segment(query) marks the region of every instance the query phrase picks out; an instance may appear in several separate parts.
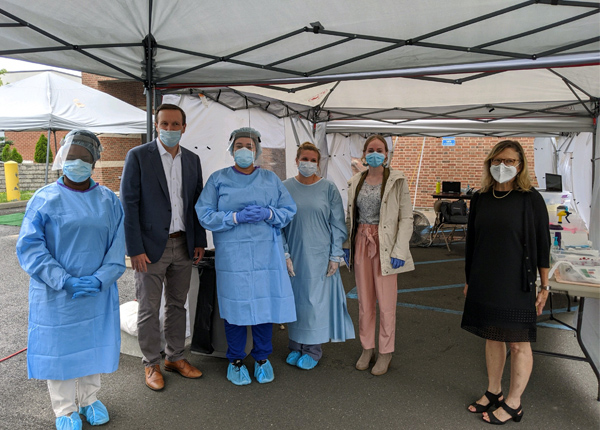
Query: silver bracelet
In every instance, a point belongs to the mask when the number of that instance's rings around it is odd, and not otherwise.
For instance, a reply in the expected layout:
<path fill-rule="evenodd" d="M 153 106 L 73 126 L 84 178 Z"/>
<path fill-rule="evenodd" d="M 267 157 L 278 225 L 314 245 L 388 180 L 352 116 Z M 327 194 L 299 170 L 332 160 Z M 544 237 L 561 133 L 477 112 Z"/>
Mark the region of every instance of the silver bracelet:
<path fill-rule="evenodd" d="M 540 288 L 540 290 L 544 290 L 549 291 L 551 290 L 551 286 L 549 285 L 541 285 Z"/>

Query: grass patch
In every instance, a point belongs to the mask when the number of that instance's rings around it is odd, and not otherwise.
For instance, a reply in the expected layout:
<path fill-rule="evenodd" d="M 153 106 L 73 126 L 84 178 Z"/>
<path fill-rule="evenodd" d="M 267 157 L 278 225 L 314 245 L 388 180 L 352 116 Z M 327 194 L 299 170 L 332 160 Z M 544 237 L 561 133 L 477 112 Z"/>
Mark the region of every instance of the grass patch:
<path fill-rule="evenodd" d="M 20 200 L 22 201 L 26 201 L 30 199 L 35 192 L 35 190 L 33 191 L 21 191 L 20 196 Z M 7 193 L 5 192 L 0 192 L 0 203 L 6 203 L 7 201 Z"/>

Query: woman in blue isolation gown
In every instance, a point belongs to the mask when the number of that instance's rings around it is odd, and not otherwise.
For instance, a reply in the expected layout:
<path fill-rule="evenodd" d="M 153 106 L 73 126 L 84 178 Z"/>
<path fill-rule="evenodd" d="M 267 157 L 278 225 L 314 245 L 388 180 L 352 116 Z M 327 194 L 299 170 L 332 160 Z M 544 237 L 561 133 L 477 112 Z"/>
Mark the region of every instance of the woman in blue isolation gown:
<path fill-rule="evenodd" d="M 94 133 L 83 130 L 72 130 L 63 140 L 53 168 L 62 169 L 64 176 L 37 191 L 28 203 L 16 247 L 17 254 L 21 267 L 30 275 L 27 367 L 30 378 L 47 380 L 52 404 L 56 417 L 56 428 L 60 430 L 82 429 L 81 413 L 91 425 L 99 425 L 110 421 L 106 408 L 96 397 L 100 387 L 100 374 L 117 371 L 120 351 L 119 299 L 116 281 L 125 272 L 125 246 L 123 226 L 123 211 L 119 200 L 111 190 L 96 183 L 91 178 L 93 166 L 100 157 L 101 145 Z"/>
<path fill-rule="evenodd" d="M 201 225 L 207 230 L 212 231 L 215 248 L 215 265 L 217 276 L 217 292 L 220 314 L 225 321 L 225 331 L 228 345 L 227 356 L 230 362 L 227 372 L 227 379 L 236 385 L 247 385 L 251 383 L 249 372 L 243 362 L 246 356 L 245 349 L 248 325 L 252 328 L 253 348 L 250 354 L 255 360 L 254 377 L 260 383 L 267 383 L 274 380 L 273 368 L 268 358 L 272 351 L 272 323 L 288 323 L 296 319 L 293 294 L 286 270 L 281 229 L 290 222 L 296 211 L 296 206 L 290 195 L 279 179 L 273 172 L 255 167 L 254 162 L 261 154 L 260 133 L 252 128 L 245 127 L 232 132 L 230 139 L 229 151 L 234 157 L 235 165 L 215 172 L 209 178 L 195 207 Z"/>
<path fill-rule="evenodd" d="M 342 244 L 347 238 L 344 210 L 340 194 L 335 184 L 317 175 L 320 153 L 317 147 L 309 143 L 304 143 L 298 149 L 296 160 L 299 171 L 297 176 L 284 181 L 284 185 L 289 191 L 297 205 L 297 212 L 292 222 L 283 230 L 287 245 L 286 260 L 294 294 L 296 309 L 297 321 L 289 324 L 289 346 L 290 352 L 286 360 L 288 364 L 307 370 L 314 368 L 322 356 L 321 344 L 328 342 L 342 342 L 355 336 L 353 324 L 347 310 L 345 293 L 338 267 L 344 256 Z"/>

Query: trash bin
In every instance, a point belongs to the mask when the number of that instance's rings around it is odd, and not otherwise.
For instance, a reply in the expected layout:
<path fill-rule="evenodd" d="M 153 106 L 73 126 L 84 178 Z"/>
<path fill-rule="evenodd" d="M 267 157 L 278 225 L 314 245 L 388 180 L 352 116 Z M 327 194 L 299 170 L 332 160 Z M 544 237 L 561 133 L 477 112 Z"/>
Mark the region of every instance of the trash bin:
<path fill-rule="evenodd" d="M 215 254 L 214 250 L 206 250 L 203 258 L 198 265 L 199 287 L 194 322 L 192 340 L 190 348 L 192 353 L 204 355 L 208 355 L 222 358 L 226 357 L 227 347 L 227 342 L 225 332 L 224 322 L 220 315 L 219 310 L 217 292 L 215 262 Z M 248 354 L 252 348 L 252 341 L 251 330 L 248 328 L 248 335 L 245 352 Z"/>

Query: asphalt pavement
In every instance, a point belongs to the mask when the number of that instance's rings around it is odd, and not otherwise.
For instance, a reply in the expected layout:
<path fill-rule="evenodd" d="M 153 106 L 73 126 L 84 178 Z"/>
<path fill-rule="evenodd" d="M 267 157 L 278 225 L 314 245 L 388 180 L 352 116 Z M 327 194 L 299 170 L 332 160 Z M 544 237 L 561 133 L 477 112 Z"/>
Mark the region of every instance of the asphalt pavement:
<path fill-rule="evenodd" d="M 200 380 L 189 380 L 172 373 L 165 373 L 166 389 L 155 393 L 144 385 L 144 373 L 140 358 L 122 355 L 119 368 L 114 374 L 103 375 L 99 397 L 107 406 L 111 419 L 105 429 L 336 429 L 487 429 L 480 416 L 466 411 L 466 406 L 482 395 L 486 388 L 484 341 L 462 330 L 460 326 L 463 297 L 464 245 L 455 244 L 451 252 L 440 246 L 412 249 L 417 270 L 399 276 L 396 348 L 389 372 L 379 377 L 353 368 L 362 348 L 358 340 L 323 345 L 324 356 L 315 369 L 306 371 L 287 365 L 287 331 L 274 326 L 274 352 L 271 357 L 276 381 L 263 385 L 253 382 L 250 386 L 236 387 L 226 380 L 227 360 L 188 353 L 189 361 L 205 373 Z M 507 425 L 521 429 L 600 429 L 600 406 L 597 379 L 587 363 L 535 355 L 532 378 L 523 397 L 524 419 Z M 27 380 L 26 351 L 0 362 L 0 429 L 54 429 L 54 418 L 45 381 Z M 28 278 L 18 265 L 15 248 L 19 227 L 0 226 L 0 360 L 27 347 Z M 574 333 L 558 326 L 544 315 L 540 319 L 536 349 L 581 355 Z M 348 298 L 348 308 L 357 329 L 358 305 L 355 296 L 353 275 L 343 266 L 342 275 Z M 121 304 L 134 298 L 133 272 L 129 268 L 119 282 Z M 564 320 L 573 322 L 574 308 L 567 312 L 564 296 L 555 296 L 554 305 Z M 503 389 L 507 393 L 509 386 L 508 360 Z M 245 361 L 252 374 L 254 362 L 249 356 Z M 84 421 L 83 429 L 93 428 Z"/>

